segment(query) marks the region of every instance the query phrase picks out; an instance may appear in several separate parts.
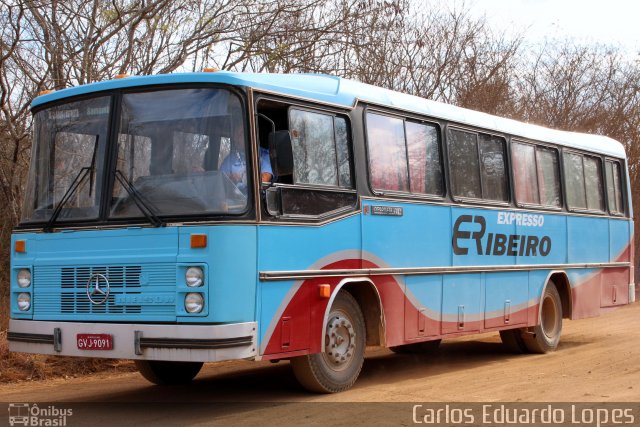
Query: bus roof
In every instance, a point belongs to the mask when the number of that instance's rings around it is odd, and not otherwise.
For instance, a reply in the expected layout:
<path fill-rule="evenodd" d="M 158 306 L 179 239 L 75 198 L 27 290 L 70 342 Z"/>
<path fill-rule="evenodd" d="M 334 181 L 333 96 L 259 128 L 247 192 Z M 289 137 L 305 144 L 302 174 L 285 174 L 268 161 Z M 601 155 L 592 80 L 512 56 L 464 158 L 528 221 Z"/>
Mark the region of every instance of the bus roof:
<path fill-rule="evenodd" d="M 393 91 L 354 81 L 333 76 L 316 74 L 288 74 L 242 73 L 220 71 L 214 72 L 163 74 L 148 76 L 136 76 L 84 85 L 53 92 L 37 97 L 32 103 L 32 108 L 50 102 L 73 96 L 115 89 L 141 86 L 188 83 L 220 83 L 248 87 L 332 104 L 351 109 L 360 101 L 394 108 L 435 118 L 449 120 L 465 125 L 482 128 L 534 140 L 548 142 L 622 158 L 626 157 L 623 145 L 617 141 L 605 136 L 562 131 L 517 121 Z"/>

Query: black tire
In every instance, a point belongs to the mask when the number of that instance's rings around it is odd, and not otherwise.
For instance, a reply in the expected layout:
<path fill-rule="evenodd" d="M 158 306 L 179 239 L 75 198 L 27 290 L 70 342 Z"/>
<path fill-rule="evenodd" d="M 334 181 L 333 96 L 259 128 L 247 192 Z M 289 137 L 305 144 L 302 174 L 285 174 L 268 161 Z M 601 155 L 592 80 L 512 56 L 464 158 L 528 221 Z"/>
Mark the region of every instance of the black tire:
<path fill-rule="evenodd" d="M 153 383 L 159 385 L 166 385 L 185 384 L 190 382 L 196 376 L 203 366 L 203 362 L 182 362 L 164 361 L 142 360 L 135 360 L 136 367 L 144 378 Z"/>
<path fill-rule="evenodd" d="M 549 282 L 546 287 L 540 302 L 539 313 L 539 320 L 538 325 L 533 328 L 533 333 L 523 333 L 522 337 L 525 345 L 531 353 L 537 353 L 541 354 L 553 351 L 557 348 L 561 336 L 563 315 L 561 299 L 554 282 Z"/>
<path fill-rule="evenodd" d="M 508 348 L 510 352 L 518 354 L 527 353 L 528 351 L 527 347 L 522 336 L 522 329 L 512 329 L 510 330 L 504 330 L 500 331 L 500 336 L 503 344 Z"/>
<path fill-rule="evenodd" d="M 422 342 L 389 347 L 392 352 L 399 354 L 423 354 L 432 352 L 438 349 L 442 340 L 438 339 L 434 340 Z"/>
<path fill-rule="evenodd" d="M 332 304 L 325 329 L 325 352 L 292 358 L 291 363 L 294 373 L 299 383 L 309 391 L 321 393 L 332 393 L 339 392 L 349 389 L 355 382 L 363 365 L 366 342 L 364 317 L 356 300 L 347 292 L 340 292 Z"/>

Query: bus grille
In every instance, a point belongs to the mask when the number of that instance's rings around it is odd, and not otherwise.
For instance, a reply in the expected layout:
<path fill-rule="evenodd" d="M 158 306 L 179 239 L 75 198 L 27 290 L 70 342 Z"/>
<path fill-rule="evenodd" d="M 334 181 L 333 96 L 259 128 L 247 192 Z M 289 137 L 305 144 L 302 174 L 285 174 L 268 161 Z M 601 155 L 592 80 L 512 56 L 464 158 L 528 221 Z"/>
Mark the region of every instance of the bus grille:
<path fill-rule="evenodd" d="M 115 296 L 119 294 L 140 294 L 140 275 L 142 270 L 142 266 L 119 266 L 115 267 L 69 267 L 61 268 L 61 313 L 140 313 L 142 306 L 118 306 L 114 304 Z M 108 278 L 110 286 L 110 292 L 106 303 L 98 305 L 90 303 L 86 290 L 88 280 L 94 274 L 102 274 Z"/>
<path fill-rule="evenodd" d="M 34 271 L 34 317 L 54 319 L 119 320 L 134 318 L 139 319 L 151 316 L 154 320 L 169 320 L 175 316 L 175 304 L 157 305 L 131 305 L 117 304 L 116 300 L 119 295 L 135 295 L 160 292 L 175 294 L 175 264 L 153 264 L 151 265 L 86 266 L 35 266 Z M 109 296 L 104 304 L 92 304 L 87 295 L 87 283 L 93 274 L 102 274 L 109 280 Z"/>

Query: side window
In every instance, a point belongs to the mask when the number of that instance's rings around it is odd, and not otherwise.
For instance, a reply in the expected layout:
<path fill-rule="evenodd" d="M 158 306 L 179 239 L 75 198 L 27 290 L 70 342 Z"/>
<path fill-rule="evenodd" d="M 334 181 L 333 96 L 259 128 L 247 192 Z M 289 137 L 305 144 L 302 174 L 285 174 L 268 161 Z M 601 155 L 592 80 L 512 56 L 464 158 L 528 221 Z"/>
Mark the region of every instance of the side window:
<path fill-rule="evenodd" d="M 508 200 L 508 180 L 506 172 L 505 140 L 499 137 L 453 129 L 449 129 L 448 136 L 449 157 L 452 185 L 452 189 L 454 196 L 504 202 Z"/>
<path fill-rule="evenodd" d="M 556 149 L 541 147 L 536 147 L 537 173 L 538 180 L 537 181 L 539 189 L 541 205 L 553 207 L 561 207 L 562 203 L 561 198 L 560 176 L 558 152 Z"/>
<path fill-rule="evenodd" d="M 406 121 L 405 124 L 406 133 L 407 153 L 409 166 L 410 186 L 411 193 L 418 193 L 438 195 L 444 195 L 444 182 L 441 163 L 440 143 L 436 126 L 425 124 Z"/>
<path fill-rule="evenodd" d="M 556 149 L 516 142 L 512 142 L 511 147 L 515 193 L 517 202 L 522 204 L 539 205 L 549 207 L 561 207 L 559 170 L 558 153 Z"/>
<path fill-rule="evenodd" d="M 295 109 L 291 109 L 289 113 L 290 130 L 292 138 L 294 165 L 294 173 L 293 180 L 294 184 L 307 184 L 333 186 L 352 188 L 349 163 L 348 136 L 346 123 L 345 119 L 326 114 Z"/>
<path fill-rule="evenodd" d="M 374 113 L 367 113 L 367 135 L 371 183 L 374 190 L 405 192 L 415 194 L 425 194 L 442 196 L 444 192 L 444 183 L 441 159 L 439 132 L 435 125 L 420 123 Z"/>
<path fill-rule="evenodd" d="M 604 204 L 602 180 L 601 160 L 597 158 L 588 156 L 584 156 L 584 160 L 585 182 L 586 190 L 587 208 L 590 210 L 604 211 Z"/>
<path fill-rule="evenodd" d="M 513 169 L 515 197 L 518 203 L 529 204 L 540 204 L 540 200 L 537 182 L 537 174 L 535 148 L 533 145 L 523 144 L 514 142 L 511 146 Z"/>
<path fill-rule="evenodd" d="M 625 211 L 623 201 L 622 184 L 621 177 L 622 177 L 620 165 L 619 161 L 613 161 L 607 160 L 605 163 L 605 170 L 607 190 L 607 196 L 610 213 L 617 215 L 623 215 Z"/>
<path fill-rule="evenodd" d="M 603 211 L 604 209 L 602 186 L 601 162 L 599 158 L 574 153 L 566 152 L 564 156 L 565 181 L 569 208 L 597 211 Z"/>
<path fill-rule="evenodd" d="M 405 192 L 409 190 L 408 179 L 408 172 L 405 145 L 405 141 L 403 120 L 378 114 L 367 113 L 367 125 L 368 147 L 371 183 L 375 190 L 388 190 Z"/>
<path fill-rule="evenodd" d="M 481 134 L 479 134 L 479 146 L 483 194 L 483 198 L 491 200 L 504 201 L 509 201 L 508 190 L 508 178 L 506 172 L 505 140 L 503 138 Z"/>
<path fill-rule="evenodd" d="M 570 208 L 585 209 L 587 208 L 584 182 L 584 173 L 582 159 L 581 155 L 570 153 L 565 153 L 564 158 L 565 183 L 567 195 L 567 203 Z"/>
<path fill-rule="evenodd" d="M 448 136 L 449 161 L 452 191 L 455 196 L 470 198 L 482 198 L 482 194 L 477 145 L 477 135 L 472 133 L 449 129 Z"/>

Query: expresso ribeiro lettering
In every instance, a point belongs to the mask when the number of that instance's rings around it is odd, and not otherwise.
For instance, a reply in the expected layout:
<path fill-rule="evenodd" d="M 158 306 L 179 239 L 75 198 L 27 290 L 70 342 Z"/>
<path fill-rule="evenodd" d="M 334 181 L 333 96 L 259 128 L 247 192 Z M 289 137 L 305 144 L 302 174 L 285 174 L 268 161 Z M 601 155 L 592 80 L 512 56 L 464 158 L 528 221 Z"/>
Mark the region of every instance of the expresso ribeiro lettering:
<path fill-rule="evenodd" d="M 456 219 L 453 230 L 453 237 L 452 242 L 454 255 L 468 255 L 470 249 L 474 249 L 477 255 L 506 256 L 548 256 L 552 247 L 552 242 L 550 236 L 541 236 L 518 234 L 486 233 L 486 217 L 479 215 L 461 215 Z M 541 226 L 544 220 L 535 215 L 531 215 L 532 218 L 521 217 L 522 225 Z M 499 217 L 499 219 L 510 217 Z"/>

